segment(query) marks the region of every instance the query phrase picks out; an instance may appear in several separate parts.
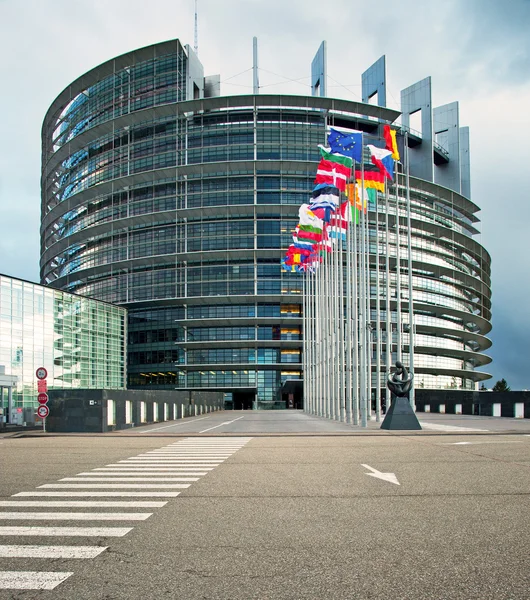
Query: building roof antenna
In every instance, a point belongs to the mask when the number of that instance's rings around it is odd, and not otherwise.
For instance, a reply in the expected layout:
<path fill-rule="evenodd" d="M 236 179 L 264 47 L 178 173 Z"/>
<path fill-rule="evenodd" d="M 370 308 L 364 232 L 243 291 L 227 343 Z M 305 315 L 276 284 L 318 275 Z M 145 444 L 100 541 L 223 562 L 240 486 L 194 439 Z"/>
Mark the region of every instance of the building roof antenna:
<path fill-rule="evenodd" d="M 198 56 L 198 15 L 197 0 L 195 0 L 195 4 L 194 25 L 194 51 L 197 56 Z"/>

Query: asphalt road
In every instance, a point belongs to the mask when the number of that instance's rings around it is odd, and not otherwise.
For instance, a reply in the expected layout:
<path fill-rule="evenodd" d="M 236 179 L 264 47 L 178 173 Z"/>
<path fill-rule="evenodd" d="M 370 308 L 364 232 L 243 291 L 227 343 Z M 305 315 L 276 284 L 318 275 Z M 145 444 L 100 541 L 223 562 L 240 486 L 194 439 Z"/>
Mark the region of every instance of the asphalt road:
<path fill-rule="evenodd" d="M 523 427 L 519 433 L 477 432 L 488 419 L 459 420 L 448 416 L 428 415 L 432 424 L 453 427 L 449 435 L 440 429 L 419 435 L 340 432 L 338 423 L 326 424 L 321 433 L 265 435 L 264 419 L 274 419 L 278 430 L 309 426 L 299 413 L 276 413 L 262 416 L 261 426 L 255 413 L 197 436 L 184 436 L 181 428 L 192 426 L 201 431 L 239 417 L 242 413 L 221 413 L 212 418 L 179 425 L 181 433 L 132 435 L 0 437 L 0 599 L 524 599 L 530 598 L 530 432 Z M 46 585 L 55 589 L 13 589 L 13 585 Z M 327 424 L 338 428 L 335 435 L 327 430 Z M 509 430 L 521 425 L 505 423 Z M 473 430 L 460 433 L 458 426 Z"/>

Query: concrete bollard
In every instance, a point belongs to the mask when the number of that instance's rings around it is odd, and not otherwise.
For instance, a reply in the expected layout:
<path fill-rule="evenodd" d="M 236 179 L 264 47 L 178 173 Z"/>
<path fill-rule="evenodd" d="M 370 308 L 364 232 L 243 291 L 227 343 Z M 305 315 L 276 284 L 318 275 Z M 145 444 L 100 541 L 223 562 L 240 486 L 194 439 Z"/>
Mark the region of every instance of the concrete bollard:
<path fill-rule="evenodd" d="M 455 414 L 461 415 L 462 413 L 462 404 L 455 404 Z"/>
<path fill-rule="evenodd" d="M 445 412 L 445 404 L 440 404 L 439 407 L 439 413 L 441 414 L 445 414 L 446 410 Z"/>
<path fill-rule="evenodd" d="M 495 417 L 500 417 L 501 415 L 501 404 L 499 403 L 493 403 L 492 406 L 492 415 Z"/>
<path fill-rule="evenodd" d="M 517 418 L 524 418 L 524 403 L 515 403 L 514 406 L 514 417 Z"/>
<path fill-rule="evenodd" d="M 424 412 L 429 413 L 430 413 L 430 405 L 426 404 L 424 407 Z"/>

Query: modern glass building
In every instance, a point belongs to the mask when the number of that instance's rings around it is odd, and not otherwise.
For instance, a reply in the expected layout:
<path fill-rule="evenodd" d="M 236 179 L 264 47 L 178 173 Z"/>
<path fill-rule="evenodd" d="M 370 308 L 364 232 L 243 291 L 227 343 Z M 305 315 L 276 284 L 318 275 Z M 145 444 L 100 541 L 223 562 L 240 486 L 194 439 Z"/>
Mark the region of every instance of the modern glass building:
<path fill-rule="evenodd" d="M 120 307 L 6 276 L 0 274 L 0 365 L 4 374 L 12 379 L 12 405 L 14 409 L 33 409 L 38 406 L 37 399 L 38 390 L 36 370 L 43 366 L 48 372 L 46 382 L 49 389 L 126 389 L 126 347 L 127 311 Z M 7 409 L 7 389 L 2 394 L 2 406 Z"/>
<path fill-rule="evenodd" d="M 76 80 L 55 99 L 43 124 L 41 281 L 54 287 L 128 308 L 128 385 L 133 388 L 180 389 L 218 389 L 230 394 L 235 407 L 284 408 L 283 382 L 302 379 L 302 278 L 282 271 L 279 262 L 290 242 L 300 206 L 312 190 L 319 143 L 325 143 L 328 125 L 356 128 L 377 139 L 382 124 L 394 122 L 400 113 L 382 106 L 325 97 L 325 80 L 320 73 L 321 59 L 313 63 L 314 96 L 266 95 L 220 96 L 219 76 L 206 76 L 192 49 L 175 39 L 125 54 L 100 65 Z M 481 352 L 491 344 L 485 336 L 490 327 L 489 254 L 474 240 L 477 206 L 470 201 L 465 131 L 456 147 L 450 131 L 429 136 L 424 132 L 409 132 L 409 145 L 418 158 L 412 169 L 415 275 L 418 338 L 422 345 L 415 363 L 425 387 L 452 385 L 467 387 L 488 376 L 474 369 L 490 360 Z M 412 95 L 410 114 L 417 112 Z M 371 76 L 366 82 L 369 97 Z"/>

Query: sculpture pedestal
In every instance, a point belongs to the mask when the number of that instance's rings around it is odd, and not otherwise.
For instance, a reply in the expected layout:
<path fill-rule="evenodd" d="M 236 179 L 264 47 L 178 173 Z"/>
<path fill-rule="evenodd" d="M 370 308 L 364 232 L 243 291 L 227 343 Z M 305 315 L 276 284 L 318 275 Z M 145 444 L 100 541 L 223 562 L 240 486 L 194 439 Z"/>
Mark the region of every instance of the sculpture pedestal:
<path fill-rule="evenodd" d="M 423 430 L 407 397 L 394 397 L 391 406 L 386 414 L 382 424 L 381 425 L 381 429 L 392 430 Z"/>

